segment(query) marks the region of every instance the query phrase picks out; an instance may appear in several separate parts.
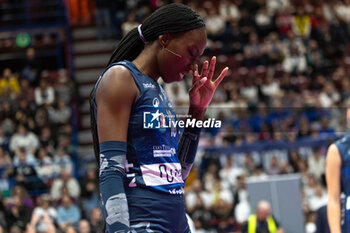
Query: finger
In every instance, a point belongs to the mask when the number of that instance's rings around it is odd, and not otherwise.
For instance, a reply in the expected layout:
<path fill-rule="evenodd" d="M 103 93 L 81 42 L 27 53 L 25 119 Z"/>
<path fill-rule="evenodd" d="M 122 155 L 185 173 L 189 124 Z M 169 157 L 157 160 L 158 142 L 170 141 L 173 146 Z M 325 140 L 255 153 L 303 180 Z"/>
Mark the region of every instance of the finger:
<path fill-rule="evenodd" d="M 198 71 L 198 65 L 197 64 L 194 66 L 193 73 L 192 85 L 194 85 L 194 83 L 196 83 L 199 79 L 200 81 L 200 77 Z"/>
<path fill-rule="evenodd" d="M 229 68 L 227 67 L 223 69 L 220 74 L 218 78 L 214 81 L 215 87 L 217 87 L 221 82 L 226 75 L 227 72 Z"/>
<path fill-rule="evenodd" d="M 199 88 L 201 88 L 205 83 L 208 79 L 206 78 L 208 77 L 205 77 L 201 79 L 195 83 L 189 91 L 190 92 L 197 92 Z"/>
<path fill-rule="evenodd" d="M 201 72 L 200 77 L 206 77 L 208 69 L 209 63 L 208 61 L 205 61 L 202 66 L 202 68 Z"/>
<path fill-rule="evenodd" d="M 215 70 L 216 58 L 217 57 L 213 56 L 210 63 L 209 71 L 208 76 L 207 76 L 209 80 L 212 80 L 212 76 L 213 76 Z"/>

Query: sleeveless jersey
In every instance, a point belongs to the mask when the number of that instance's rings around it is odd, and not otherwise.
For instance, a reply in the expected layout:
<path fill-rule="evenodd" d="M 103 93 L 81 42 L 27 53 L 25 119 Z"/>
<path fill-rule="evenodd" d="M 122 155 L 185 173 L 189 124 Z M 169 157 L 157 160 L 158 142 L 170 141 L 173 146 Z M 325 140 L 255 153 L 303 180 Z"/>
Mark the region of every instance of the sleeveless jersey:
<path fill-rule="evenodd" d="M 345 196 L 344 202 L 342 206 L 342 232 L 350 232 L 350 135 L 347 135 L 334 143 L 337 147 L 339 151 L 341 158 L 341 191 Z"/>
<path fill-rule="evenodd" d="M 177 127 L 173 127 L 173 124 L 169 124 L 169 119 L 176 121 L 176 117 L 171 105 L 162 87 L 153 79 L 141 73 L 134 64 L 125 60 L 120 62 L 112 64 L 104 71 L 95 85 L 94 96 L 98 85 L 105 72 L 112 66 L 119 65 L 126 67 L 130 72 L 140 92 L 139 96 L 132 106 L 129 120 L 127 138 L 127 159 L 125 167 L 126 175 L 126 185 L 130 188 L 139 187 L 171 194 L 183 194 L 184 182 L 181 175 L 181 166 L 177 156 L 177 147 L 179 136 L 179 132 Z M 95 112 L 95 118 L 97 106 L 94 98 Z"/>

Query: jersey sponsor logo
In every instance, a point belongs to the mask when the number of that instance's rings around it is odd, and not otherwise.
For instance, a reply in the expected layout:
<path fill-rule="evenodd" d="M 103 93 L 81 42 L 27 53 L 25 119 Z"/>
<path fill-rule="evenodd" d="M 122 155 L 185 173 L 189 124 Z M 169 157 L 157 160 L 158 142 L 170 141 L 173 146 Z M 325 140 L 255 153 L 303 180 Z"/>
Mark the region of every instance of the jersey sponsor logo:
<path fill-rule="evenodd" d="M 160 101 L 159 103 L 159 99 L 155 97 L 156 98 L 154 98 L 152 103 L 155 108 L 159 107 Z"/>
<path fill-rule="evenodd" d="M 146 129 L 160 128 L 160 116 L 163 114 L 159 112 L 159 108 L 155 113 L 148 112 L 144 112 L 143 119 L 143 128 Z"/>
<path fill-rule="evenodd" d="M 183 183 L 182 177 L 181 174 L 181 167 L 180 163 L 160 163 L 158 164 L 141 165 L 140 167 L 144 181 L 147 186 L 155 186 L 172 184 Z"/>
<path fill-rule="evenodd" d="M 150 83 L 143 83 L 143 87 L 146 89 L 152 88 L 150 89 L 155 89 L 156 87 L 154 84 Z"/>
<path fill-rule="evenodd" d="M 175 155 L 176 153 L 176 152 L 175 148 L 165 145 L 162 145 L 158 146 L 153 146 L 153 153 L 154 157 L 170 157 Z"/>
<path fill-rule="evenodd" d="M 179 189 L 175 189 L 169 190 L 169 193 L 172 194 L 178 194 L 179 195 L 184 194 L 184 192 L 183 188 Z"/>
<path fill-rule="evenodd" d="M 205 120 L 198 120 L 194 118 L 190 119 L 191 118 L 188 118 L 184 120 L 178 120 L 174 117 L 172 115 L 168 115 L 161 112 L 160 113 L 158 108 L 155 113 L 149 112 L 144 112 L 143 117 L 143 128 L 146 129 L 161 129 L 172 128 L 176 129 L 177 127 L 184 128 L 221 128 L 222 123 L 221 120 L 217 120 L 214 118 L 209 118 Z"/>

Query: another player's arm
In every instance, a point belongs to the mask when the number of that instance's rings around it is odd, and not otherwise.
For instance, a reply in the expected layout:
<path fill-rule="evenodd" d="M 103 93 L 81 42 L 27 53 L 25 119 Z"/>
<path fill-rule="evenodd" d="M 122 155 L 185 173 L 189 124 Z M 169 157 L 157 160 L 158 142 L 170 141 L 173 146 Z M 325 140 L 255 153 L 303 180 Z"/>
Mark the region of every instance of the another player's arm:
<path fill-rule="evenodd" d="M 106 227 L 108 232 L 129 232 L 129 215 L 127 201 L 124 188 L 125 165 L 127 145 L 126 143 L 127 139 L 128 122 L 132 105 L 138 94 L 138 90 L 133 80 L 129 71 L 125 68 L 121 66 L 116 66 L 109 69 L 104 75 L 100 82 L 96 92 L 97 116 L 97 128 L 100 146 L 100 189 L 104 213 L 106 220 Z"/>
<path fill-rule="evenodd" d="M 328 217 L 328 221 L 331 233 L 341 233 L 340 221 L 341 221 L 340 189 L 341 169 L 341 159 L 338 148 L 333 144 L 329 148 L 327 153 L 326 164 L 326 177 L 328 194 L 327 213 Z"/>

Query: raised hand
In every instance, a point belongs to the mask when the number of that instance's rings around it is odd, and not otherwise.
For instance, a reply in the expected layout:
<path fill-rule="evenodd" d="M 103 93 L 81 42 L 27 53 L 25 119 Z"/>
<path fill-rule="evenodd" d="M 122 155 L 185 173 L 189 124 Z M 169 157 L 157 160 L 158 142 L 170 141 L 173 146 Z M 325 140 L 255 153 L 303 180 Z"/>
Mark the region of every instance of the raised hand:
<path fill-rule="evenodd" d="M 193 77 L 192 86 L 189 92 L 190 103 L 190 107 L 192 108 L 204 110 L 207 108 L 211 101 L 215 91 L 217 87 L 223 79 L 228 71 L 228 67 L 224 68 L 221 72 L 219 76 L 214 80 L 212 79 L 214 74 L 216 61 L 216 57 L 215 56 L 211 58 L 210 66 L 208 60 L 203 63 L 202 69 L 200 75 L 198 72 L 198 65 L 195 65 L 193 72 Z"/>

